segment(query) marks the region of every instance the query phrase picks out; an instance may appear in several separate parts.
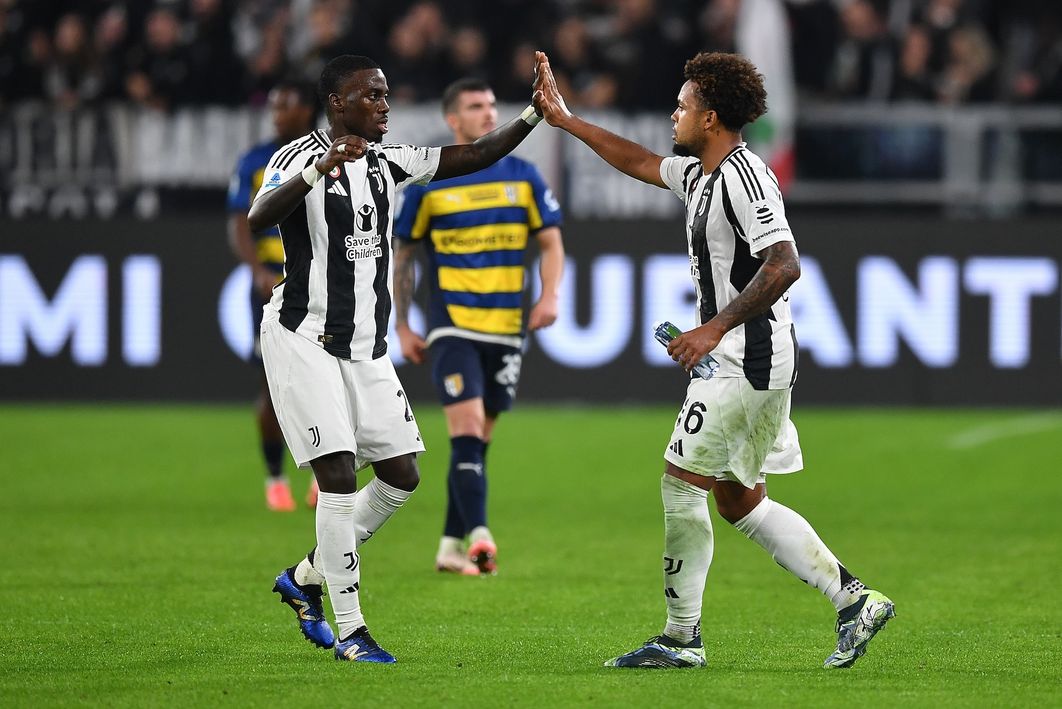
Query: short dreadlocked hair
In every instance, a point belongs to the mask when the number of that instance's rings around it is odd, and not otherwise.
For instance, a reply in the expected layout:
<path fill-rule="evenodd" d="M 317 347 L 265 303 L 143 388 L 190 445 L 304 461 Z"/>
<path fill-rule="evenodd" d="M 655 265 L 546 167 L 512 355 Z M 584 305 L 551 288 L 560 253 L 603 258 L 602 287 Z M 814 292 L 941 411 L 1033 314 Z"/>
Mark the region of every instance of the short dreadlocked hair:
<path fill-rule="evenodd" d="M 696 86 L 696 92 L 703 108 L 715 110 L 721 123 L 729 130 L 740 131 L 743 126 L 754 121 L 767 112 L 764 78 L 749 60 L 738 54 L 714 52 L 702 52 L 686 62 L 683 75 Z"/>

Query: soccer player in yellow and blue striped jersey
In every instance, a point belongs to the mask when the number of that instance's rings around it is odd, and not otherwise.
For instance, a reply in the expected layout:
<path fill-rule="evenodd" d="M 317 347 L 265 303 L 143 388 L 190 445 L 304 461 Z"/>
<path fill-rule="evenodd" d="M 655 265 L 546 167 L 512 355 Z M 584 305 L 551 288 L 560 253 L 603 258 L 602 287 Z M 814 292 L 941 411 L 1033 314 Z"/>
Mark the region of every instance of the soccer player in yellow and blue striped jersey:
<path fill-rule="evenodd" d="M 279 230 L 276 226 L 261 233 L 252 233 L 246 220 L 252 199 L 260 189 L 267 164 L 278 148 L 307 133 L 314 127 L 317 104 L 314 85 L 305 82 L 293 80 L 279 83 L 269 94 L 269 108 L 277 138 L 253 146 L 240 157 L 230 181 L 227 199 L 229 244 L 234 254 L 252 269 L 252 287 L 250 295 L 254 341 L 253 360 L 261 370 L 259 334 L 264 305 L 269 299 L 273 288 L 284 276 L 284 250 Z M 270 398 L 263 371 L 260 391 L 256 404 L 256 414 L 263 456 L 267 470 L 266 495 L 267 507 L 277 511 L 290 511 L 296 508 L 288 482 L 283 473 L 284 440 Z M 307 498 L 308 504 L 316 502 L 316 486 L 312 483 Z"/>
<path fill-rule="evenodd" d="M 498 415 L 512 406 L 519 380 L 525 332 L 552 325 L 557 316 L 557 299 L 564 258 L 559 204 L 533 164 L 509 155 L 488 168 L 472 174 L 409 188 L 393 229 L 396 239 L 394 296 L 397 332 L 405 359 L 421 364 L 426 350 L 431 358 L 433 379 L 446 416 L 451 443 L 447 514 L 436 562 L 437 570 L 473 575 L 495 573 L 497 548 L 486 521 L 486 450 Z M 457 143 L 470 143 L 495 128 L 497 117 L 494 94 L 487 83 L 476 79 L 462 79 L 449 86 L 443 94 L 443 113 Z M 413 250 L 421 243 L 426 248 L 429 295 L 426 339 L 409 329 L 408 313 L 413 291 Z M 532 237 L 537 243 L 540 254 L 541 295 L 524 322 L 525 257 Z"/>

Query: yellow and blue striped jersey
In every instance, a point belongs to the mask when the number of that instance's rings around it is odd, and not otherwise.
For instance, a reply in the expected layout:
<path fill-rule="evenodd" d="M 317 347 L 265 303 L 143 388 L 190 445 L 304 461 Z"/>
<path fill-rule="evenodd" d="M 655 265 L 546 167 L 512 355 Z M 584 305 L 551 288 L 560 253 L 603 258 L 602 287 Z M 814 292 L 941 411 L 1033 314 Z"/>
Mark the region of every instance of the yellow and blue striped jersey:
<path fill-rule="evenodd" d="M 428 340 L 440 329 L 463 331 L 481 339 L 522 337 L 523 331 L 523 294 L 525 282 L 525 252 L 530 236 L 541 229 L 561 224 L 560 206 L 533 164 L 509 155 L 488 168 L 468 175 L 432 182 L 425 186 L 410 185 L 394 226 L 394 235 L 406 241 L 425 240 L 429 265 Z"/>
<path fill-rule="evenodd" d="M 262 185 L 264 172 L 270 159 L 280 146 L 274 141 L 268 141 L 252 147 L 240 157 L 229 184 L 227 200 L 228 211 L 246 213 L 249 209 L 252 201 Z M 284 267 L 284 251 L 279 229 L 275 226 L 259 234 L 253 234 L 258 260 L 279 275 L 283 275 Z"/>

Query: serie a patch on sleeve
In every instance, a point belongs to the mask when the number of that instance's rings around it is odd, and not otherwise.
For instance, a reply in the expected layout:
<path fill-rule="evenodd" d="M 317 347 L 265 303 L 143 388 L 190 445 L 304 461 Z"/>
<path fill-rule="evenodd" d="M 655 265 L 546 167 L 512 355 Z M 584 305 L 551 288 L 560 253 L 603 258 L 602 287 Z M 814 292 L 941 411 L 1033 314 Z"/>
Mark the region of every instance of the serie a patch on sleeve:
<path fill-rule="evenodd" d="M 282 173 L 279 171 L 273 171 L 270 177 L 263 186 L 263 189 L 273 189 L 279 187 L 283 181 Z"/>

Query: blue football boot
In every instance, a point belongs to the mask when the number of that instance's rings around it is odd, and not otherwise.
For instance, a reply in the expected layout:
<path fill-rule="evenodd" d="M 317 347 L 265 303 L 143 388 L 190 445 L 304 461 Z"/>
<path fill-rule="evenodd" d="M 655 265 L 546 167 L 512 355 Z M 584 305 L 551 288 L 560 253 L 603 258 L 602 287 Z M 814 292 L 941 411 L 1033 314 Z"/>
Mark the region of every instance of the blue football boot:
<path fill-rule="evenodd" d="M 649 639 L 640 647 L 625 654 L 605 662 L 605 666 L 625 668 L 689 668 L 704 667 L 707 662 L 700 635 L 687 644 L 666 635 L 660 635 Z"/>
<path fill-rule="evenodd" d="M 294 566 L 287 569 L 277 576 L 273 591 L 281 595 L 281 602 L 290 606 L 296 613 L 300 629 L 304 637 L 316 646 L 325 649 L 332 648 L 335 644 L 334 632 L 324 617 L 322 602 L 323 591 L 320 586 L 311 585 L 301 586 L 295 583 L 293 575 Z"/>
<path fill-rule="evenodd" d="M 369 633 L 364 626 L 350 635 L 347 639 L 338 641 L 334 649 L 335 659 L 343 661 L 385 663 L 396 663 L 396 658 L 380 646 Z"/>

